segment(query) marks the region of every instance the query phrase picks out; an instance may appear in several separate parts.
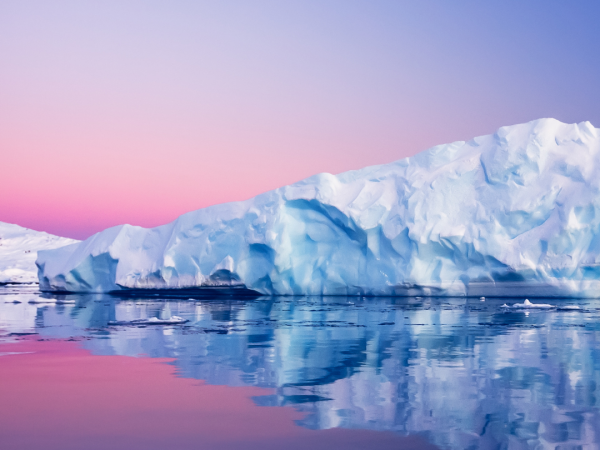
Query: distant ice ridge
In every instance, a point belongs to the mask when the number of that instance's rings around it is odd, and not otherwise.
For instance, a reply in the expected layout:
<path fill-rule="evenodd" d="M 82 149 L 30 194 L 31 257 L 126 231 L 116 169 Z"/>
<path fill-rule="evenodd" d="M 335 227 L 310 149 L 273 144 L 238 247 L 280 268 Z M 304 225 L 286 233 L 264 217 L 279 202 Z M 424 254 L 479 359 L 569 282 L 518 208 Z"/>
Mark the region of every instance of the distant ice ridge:
<path fill-rule="evenodd" d="M 43 232 L 39 232 L 8 223 L 0 222 L 0 283 L 30 283 L 38 281 L 37 272 L 37 268 L 35 264 L 38 250 L 43 250 L 52 249 L 70 244 L 80 242 L 75 240 L 56 236 Z"/>
<path fill-rule="evenodd" d="M 563 295 L 586 296 L 600 293 L 600 131 L 588 122 L 565 124 L 553 119 L 541 119 L 529 123 L 500 128 L 495 134 L 436 147 L 396 162 L 335 175 L 320 174 L 242 202 L 222 204 L 185 214 L 170 224 L 151 229 L 127 225 L 110 228 L 79 244 L 39 253 L 37 262 L 41 289 L 89 292 L 103 292 L 127 289 L 186 288 L 209 286 L 243 286 L 263 294 L 423 295 L 515 295 L 540 296 Z"/>

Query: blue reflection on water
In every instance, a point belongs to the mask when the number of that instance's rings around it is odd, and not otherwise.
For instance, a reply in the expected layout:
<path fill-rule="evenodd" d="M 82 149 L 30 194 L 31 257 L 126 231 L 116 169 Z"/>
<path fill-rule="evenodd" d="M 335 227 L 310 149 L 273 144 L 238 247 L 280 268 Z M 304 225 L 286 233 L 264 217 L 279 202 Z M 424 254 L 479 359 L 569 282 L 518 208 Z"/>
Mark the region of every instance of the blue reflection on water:
<path fill-rule="evenodd" d="M 419 433 L 444 449 L 482 448 L 597 448 L 600 441 L 600 415 L 596 390 L 600 380 L 600 300 L 536 300 L 559 307 L 548 310 L 523 310 L 501 307 L 524 299 L 402 298 L 313 297 L 241 299 L 219 298 L 198 300 L 124 299 L 96 295 L 58 297 L 59 303 L 48 303 L 33 290 L 4 288 L 0 300 L 0 328 L 7 340 L 19 333 L 37 332 L 41 338 L 75 338 L 95 354 L 161 357 L 173 358 L 179 375 L 232 386 L 251 385 L 276 389 L 275 394 L 252 399 L 260 406 L 288 405 L 306 413 L 298 425 L 318 429 L 341 427 Z M 155 317 L 163 319 L 176 315 L 190 321 L 182 325 L 162 325 L 108 326 L 109 321 L 128 321 Z M 580 309 L 559 309 L 576 304 Z"/>

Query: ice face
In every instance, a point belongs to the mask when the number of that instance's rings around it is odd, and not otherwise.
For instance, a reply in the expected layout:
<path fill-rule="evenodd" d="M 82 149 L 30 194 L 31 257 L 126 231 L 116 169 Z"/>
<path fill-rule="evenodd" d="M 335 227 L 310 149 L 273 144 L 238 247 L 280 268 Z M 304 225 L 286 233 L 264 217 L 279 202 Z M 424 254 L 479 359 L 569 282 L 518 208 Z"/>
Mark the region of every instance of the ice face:
<path fill-rule="evenodd" d="M 32 283 L 38 281 L 37 274 L 37 268 L 35 264 L 37 256 L 37 251 L 44 249 L 52 249 L 70 244 L 80 242 L 75 240 L 56 236 L 43 232 L 39 232 L 8 223 L 0 222 L 0 283 Z"/>
<path fill-rule="evenodd" d="M 37 262 L 41 289 L 57 291 L 102 292 L 129 289 L 166 289 L 212 287 L 244 287 L 262 294 L 373 295 L 525 295 L 529 296 L 592 295 L 600 286 L 600 176 L 600 133 L 590 123 L 564 124 L 553 119 L 541 119 L 530 123 L 500 128 L 495 134 L 431 148 L 411 158 L 336 175 L 321 174 L 245 201 L 214 206 L 185 214 L 172 223 L 152 229 L 123 225 L 106 230 L 77 245 L 39 253 Z"/>

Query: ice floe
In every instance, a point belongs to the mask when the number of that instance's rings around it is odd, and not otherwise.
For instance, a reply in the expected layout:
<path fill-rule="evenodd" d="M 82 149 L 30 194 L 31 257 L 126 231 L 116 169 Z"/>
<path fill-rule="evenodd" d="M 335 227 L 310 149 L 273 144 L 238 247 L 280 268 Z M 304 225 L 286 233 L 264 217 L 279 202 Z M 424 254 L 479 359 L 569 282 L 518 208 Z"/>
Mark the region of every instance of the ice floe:
<path fill-rule="evenodd" d="M 150 318 L 146 319 L 139 319 L 128 321 L 109 321 L 108 324 L 111 325 L 165 325 L 182 324 L 190 321 L 178 316 L 172 316 L 166 319 L 162 319 L 155 317 Z"/>

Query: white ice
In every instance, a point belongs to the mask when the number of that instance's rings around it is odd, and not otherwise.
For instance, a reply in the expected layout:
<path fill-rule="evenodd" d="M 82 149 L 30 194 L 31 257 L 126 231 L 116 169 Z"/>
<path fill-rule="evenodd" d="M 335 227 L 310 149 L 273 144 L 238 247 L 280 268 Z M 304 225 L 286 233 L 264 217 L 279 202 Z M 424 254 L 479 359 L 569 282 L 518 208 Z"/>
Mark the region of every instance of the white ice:
<path fill-rule="evenodd" d="M 139 319 L 128 321 L 113 321 L 109 322 L 109 325 L 159 325 L 180 324 L 188 322 L 188 320 L 178 316 L 172 316 L 165 319 L 154 317 L 147 319 Z"/>
<path fill-rule="evenodd" d="M 0 283 L 34 283 L 38 281 L 37 270 L 35 263 L 38 251 L 43 250 L 52 249 L 70 244 L 80 242 L 75 240 L 56 236 L 43 232 L 39 232 L 8 223 L 0 222 Z"/>
<path fill-rule="evenodd" d="M 534 303 L 530 302 L 527 298 L 523 303 L 516 303 L 512 305 L 512 308 L 519 309 L 550 309 L 556 307 L 550 304 Z"/>
<path fill-rule="evenodd" d="M 433 295 L 512 296 L 589 296 L 600 292 L 600 132 L 588 122 L 565 124 L 553 119 L 541 119 L 529 123 L 500 128 L 495 134 L 439 146 L 396 162 L 335 175 L 321 174 L 241 202 L 218 205 L 185 214 L 170 224 L 151 229 L 125 225 L 107 229 L 78 244 L 39 253 L 38 260 L 41 289 L 56 291 L 104 292 L 127 289 L 192 288 L 207 286 L 245 287 L 263 294 Z"/>

